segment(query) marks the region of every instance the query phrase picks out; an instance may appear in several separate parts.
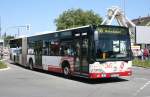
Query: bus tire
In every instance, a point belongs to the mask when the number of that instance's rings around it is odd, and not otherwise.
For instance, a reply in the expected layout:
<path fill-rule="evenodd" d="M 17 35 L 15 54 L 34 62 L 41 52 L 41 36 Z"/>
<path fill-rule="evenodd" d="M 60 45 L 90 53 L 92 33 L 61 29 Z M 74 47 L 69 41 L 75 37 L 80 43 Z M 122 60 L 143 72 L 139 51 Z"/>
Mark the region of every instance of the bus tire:
<path fill-rule="evenodd" d="M 64 76 L 69 76 L 70 74 L 70 70 L 68 66 L 65 66 L 63 69 Z"/>
<path fill-rule="evenodd" d="M 31 58 L 29 61 L 29 69 L 33 70 L 34 69 L 33 64 L 33 62 Z"/>
<path fill-rule="evenodd" d="M 62 66 L 63 70 L 64 77 L 69 78 L 71 76 L 70 67 L 69 63 L 68 62 L 64 62 Z"/>

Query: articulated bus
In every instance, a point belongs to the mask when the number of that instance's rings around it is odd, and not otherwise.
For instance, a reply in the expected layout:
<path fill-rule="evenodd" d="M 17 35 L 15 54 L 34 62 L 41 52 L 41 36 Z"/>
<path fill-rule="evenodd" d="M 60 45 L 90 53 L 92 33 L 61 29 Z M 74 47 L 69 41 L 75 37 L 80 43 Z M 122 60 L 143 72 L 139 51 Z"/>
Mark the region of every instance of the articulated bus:
<path fill-rule="evenodd" d="M 11 55 L 11 59 L 16 63 L 18 63 L 31 69 L 35 68 L 49 71 L 54 72 L 62 73 L 66 76 L 76 76 L 93 79 L 100 78 L 106 78 L 126 76 L 131 76 L 132 74 L 132 60 L 131 62 L 132 56 L 130 38 L 128 28 L 117 26 L 100 25 L 98 26 L 85 26 L 69 29 L 58 31 L 57 31 L 50 33 L 32 36 L 18 39 L 14 39 L 10 41 L 10 49 L 16 51 L 16 53 Z"/>

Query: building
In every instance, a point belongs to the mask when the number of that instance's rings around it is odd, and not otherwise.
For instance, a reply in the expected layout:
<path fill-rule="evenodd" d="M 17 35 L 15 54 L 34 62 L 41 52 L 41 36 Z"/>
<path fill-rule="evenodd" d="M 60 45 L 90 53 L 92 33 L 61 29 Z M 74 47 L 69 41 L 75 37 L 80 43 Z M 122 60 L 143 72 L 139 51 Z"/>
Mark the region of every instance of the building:
<path fill-rule="evenodd" d="M 140 18 L 134 19 L 132 21 L 136 26 L 136 36 L 135 39 L 136 37 L 135 41 L 136 39 L 136 44 L 137 44 L 142 48 L 148 48 L 150 51 L 150 37 L 149 39 L 150 35 L 150 16 L 149 15 L 146 17 L 140 17 L 142 16 L 138 17 Z"/>
<path fill-rule="evenodd" d="M 150 16 L 149 15 L 146 17 L 142 17 L 140 16 L 139 18 L 135 19 L 132 20 L 133 23 L 138 26 L 150 26 Z"/>

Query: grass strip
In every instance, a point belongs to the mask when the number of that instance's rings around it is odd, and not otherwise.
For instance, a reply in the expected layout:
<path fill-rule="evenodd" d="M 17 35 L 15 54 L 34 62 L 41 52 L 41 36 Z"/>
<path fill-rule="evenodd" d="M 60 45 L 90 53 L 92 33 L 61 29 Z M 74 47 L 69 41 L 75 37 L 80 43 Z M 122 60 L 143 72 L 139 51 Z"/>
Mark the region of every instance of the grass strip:
<path fill-rule="evenodd" d="M 7 66 L 4 62 L 0 61 L 0 69 L 7 68 Z"/>
<path fill-rule="evenodd" d="M 146 68 L 150 68 L 150 60 L 146 60 L 134 59 L 133 62 L 133 66 L 137 66 Z"/>

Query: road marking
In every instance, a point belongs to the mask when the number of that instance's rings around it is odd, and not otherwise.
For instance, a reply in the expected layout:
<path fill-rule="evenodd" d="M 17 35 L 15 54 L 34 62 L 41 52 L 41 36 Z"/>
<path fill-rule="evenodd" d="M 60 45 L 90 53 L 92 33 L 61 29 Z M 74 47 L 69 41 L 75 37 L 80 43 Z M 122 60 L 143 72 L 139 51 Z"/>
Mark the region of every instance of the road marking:
<path fill-rule="evenodd" d="M 143 89 L 144 91 L 144 87 L 145 89 L 150 83 L 150 81 L 147 81 L 144 85 L 137 90 L 133 95 L 134 97 L 138 95 Z"/>

